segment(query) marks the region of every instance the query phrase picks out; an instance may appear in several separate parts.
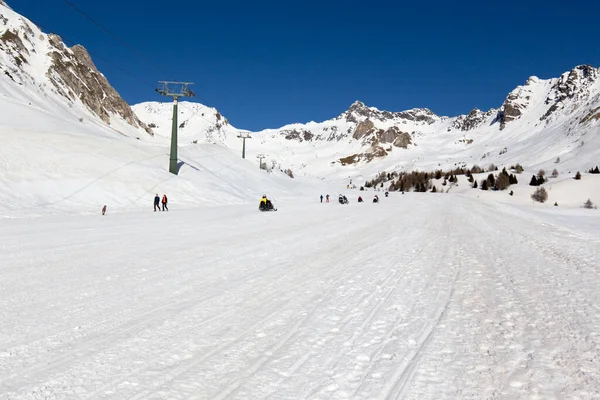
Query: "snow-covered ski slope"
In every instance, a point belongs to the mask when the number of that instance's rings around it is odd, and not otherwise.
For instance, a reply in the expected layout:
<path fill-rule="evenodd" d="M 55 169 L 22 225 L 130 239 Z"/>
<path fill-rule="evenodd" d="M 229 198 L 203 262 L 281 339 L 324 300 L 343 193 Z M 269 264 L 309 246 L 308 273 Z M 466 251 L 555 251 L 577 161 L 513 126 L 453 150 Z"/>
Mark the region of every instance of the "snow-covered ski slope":
<path fill-rule="evenodd" d="M 167 194 L 175 208 L 229 204 L 255 204 L 263 193 L 279 198 L 290 196 L 297 198 L 311 183 L 304 182 L 303 190 L 298 190 L 298 178 L 294 180 L 277 170 L 269 174 L 260 170 L 256 159 L 242 159 L 241 154 L 217 144 L 180 145 L 178 155 L 181 167 L 177 176 L 168 172 L 170 144 L 167 140 L 141 136 L 144 140 L 136 140 L 136 130 L 123 126 L 123 130 L 132 136 L 126 136 L 105 125 L 86 118 L 80 123 L 78 113 L 60 112 L 47 112 L 58 103 L 49 102 L 46 108 L 37 108 L 24 101 L 8 96 L 0 96 L 3 119 L 0 123 L 0 217 L 10 217 L 73 213 L 98 213 L 105 203 L 112 212 L 120 212 L 152 208 L 152 199 L 156 193 Z"/>
<path fill-rule="evenodd" d="M 3 220 L 0 235 L 0 399 L 192 399 L 591 399 L 600 398 L 600 295 L 598 291 L 600 235 L 598 213 L 591 211 L 583 217 L 572 214 L 558 224 L 555 215 L 525 212 L 522 208 L 457 195 L 393 193 L 379 204 L 278 204 L 278 213 L 263 213 L 245 205 L 151 213 L 130 213 Z"/>

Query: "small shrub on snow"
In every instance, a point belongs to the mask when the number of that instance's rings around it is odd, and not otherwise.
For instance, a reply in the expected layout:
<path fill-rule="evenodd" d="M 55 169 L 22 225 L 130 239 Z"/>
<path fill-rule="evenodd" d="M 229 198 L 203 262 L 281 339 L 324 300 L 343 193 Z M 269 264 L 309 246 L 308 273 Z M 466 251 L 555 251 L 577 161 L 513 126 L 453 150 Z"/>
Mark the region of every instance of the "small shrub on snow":
<path fill-rule="evenodd" d="M 284 172 L 291 178 L 293 179 L 294 177 L 293 173 L 291 169 L 286 169 Z"/>
<path fill-rule="evenodd" d="M 544 187 L 538 187 L 535 191 L 531 196 L 533 200 L 538 202 L 543 203 L 548 199 L 548 194 Z"/>
<path fill-rule="evenodd" d="M 496 189 L 499 190 L 503 190 L 507 189 L 510 185 L 511 184 L 510 179 L 508 174 L 504 172 L 503 172 L 499 174 L 497 179 L 496 180 Z"/>
<path fill-rule="evenodd" d="M 581 180 L 581 175 L 579 171 L 576 173 L 576 174 L 574 179 L 577 180 Z"/>
<path fill-rule="evenodd" d="M 509 194 L 511 195 L 509 196 L 513 196 L 514 194 L 515 193 L 511 190 Z"/>
<path fill-rule="evenodd" d="M 437 189 L 435 185 L 434 185 L 432 189 L 431 190 L 432 193 L 436 193 L 437 191 Z"/>
<path fill-rule="evenodd" d="M 592 199 L 588 199 L 583 205 L 582 207 L 588 209 L 595 209 L 597 208 L 591 200 Z"/>
<path fill-rule="evenodd" d="M 538 177 L 543 179 L 544 178 L 546 173 L 545 174 L 545 170 L 541 169 L 538 172 Z"/>
<path fill-rule="evenodd" d="M 475 182 L 474 180 L 472 188 L 476 189 L 478 188 L 478 184 L 476 180 Z"/>
<path fill-rule="evenodd" d="M 510 167 L 510 169 L 515 171 L 517 173 L 521 173 L 525 170 L 524 169 L 521 164 L 517 163 L 516 165 Z"/>
<path fill-rule="evenodd" d="M 533 175 L 531 180 L 530 182 L 530 186 L 539 186 L 545 183 L 545 179 L 542 177 Z"/>
<path fill-rule="evenodd" d="M 480 166 L 476 165 L 474 165 L 471 169 L 471 173 L 479 173 L 483 172 L 483 170 Z"/>
<path fill-rule="evenodd" d="M 557 169 L 555 169 L 552 171 L 552 175 L 550 175 L 554 178 L 558 177 L 559 173 Z"/>
<path fill-rule="evenodd" d="M 487 178 L 488 186 L 490 188 L 494 188 L 496 184 L 496 180 L 493 174 L 489 174 Z"/>

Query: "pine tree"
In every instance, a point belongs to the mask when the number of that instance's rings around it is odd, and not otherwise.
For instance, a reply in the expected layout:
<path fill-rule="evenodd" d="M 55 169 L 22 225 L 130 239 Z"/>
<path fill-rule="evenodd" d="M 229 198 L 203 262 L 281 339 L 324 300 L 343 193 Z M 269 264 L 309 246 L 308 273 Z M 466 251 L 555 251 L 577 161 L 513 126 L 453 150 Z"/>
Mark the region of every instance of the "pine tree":
<path fill-rule="evenodd" d="M 532 176 L 532 177 L 529 185 L 532 186 L 539 186 L 538 181 L 535 175 Z"/>
<path fill-rule="evenodd" d="M 482 180 L 481 185 L 481 189 L 487 191 L 489 188 L 488 180 Z"/>
<path fill-rule="evenodd" d="M 544 187 L 538 187 L 535 192 L 531 195 L 531 198 L 535 201 L 542 203 L 543 203 L 548 199 L 548 195 L 547 192 Z"/>
<path fill-rule="evenodd" d="M 581 175 L 579 171 L 578 171 L 575 176 L 575 180 L 581 180 Z"/>

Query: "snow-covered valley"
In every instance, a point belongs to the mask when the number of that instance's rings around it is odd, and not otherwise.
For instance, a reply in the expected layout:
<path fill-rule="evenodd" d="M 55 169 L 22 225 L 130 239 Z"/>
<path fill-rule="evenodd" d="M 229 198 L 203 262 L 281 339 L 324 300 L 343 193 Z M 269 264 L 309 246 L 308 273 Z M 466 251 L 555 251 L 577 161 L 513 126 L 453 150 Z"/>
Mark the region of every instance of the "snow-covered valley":
<path fill-rule="evenodd" d="M 232 126 L 216 109 L 197 103 L 179 102 L 178 175 L 168 173 L 173 104 L 152 102 L 129 106 L 101 75 L 83 46 L 67 47 L 57 35 L 48 35 L 0 2 L 0 399 L 578 399 L 600 399 L 600 212 L 600 175 L 587 172 L 600 164 L 600 69 L 582 64 L 550 80 L 533 77 L 510 93 L 500 108 L 452 117 L 438 116 L 423 108 L 390 113 L 356 102 L 330 121 L 301 123 L 250 133 Z M 388 179 L 363 192 L 358 189 L 380 174 L 418 171 L 430 173 L 422 194 L 409 187 L 383 195 L 398 180 Z M 482 190 L 472 185 L 500 179 L 502 169 L 520 164 L 525 168 L 505 190 Z M 544 168 L 547 201 L 538 204 L 530 197 L 538 187 L 528 184 Z M 446 180 L 446 170 L 483 166 L 483 171 Z M 168 195 L 169 212 L 153 212 L 153 197 Z M 266 193 L 279 211 L 258 212 L 258 199 Z M 243 160 L 240 134 L 251 134 Z M 339 192 L 351 199 L 347 206 L 336 202 Z M 375 194 L 382 198 L 379 204 L 370 203 Z M 262 170 L 256 156 L 265 155 Z M 318 199 L 329 193 L 330 203 Z"/>
<path fill-rule="evenodd" d="M 554 214 L 533 215 L 522 208 L 457 195 L 396 193 L 379 203 L 279 204 L 278 212 L 260 213 L 243 205 L 164 212 L 4 220 L 1 233 L 0 336 L 0 398 L 220 399 L 277 398 L 342 399 L 346 398 L 415 399 L 470 398 L 592 399 L 600 397 L 600 295 L 597 290 L 600 231 L 587 229 L 585 224 L 600 225 L 597 213 L 584 216 L 568 215 L 570 224 L 562 224 Z"/>

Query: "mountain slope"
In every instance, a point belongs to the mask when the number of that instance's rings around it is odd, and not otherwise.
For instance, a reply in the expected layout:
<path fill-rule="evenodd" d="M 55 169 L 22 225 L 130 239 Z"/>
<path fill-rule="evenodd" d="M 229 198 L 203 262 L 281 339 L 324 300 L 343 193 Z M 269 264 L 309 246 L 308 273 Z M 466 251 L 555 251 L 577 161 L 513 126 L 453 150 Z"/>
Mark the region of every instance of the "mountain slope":
<path fill-rule="evenodd" d="M 457 165 L 521 163 L 530 168 L 548 167 L 559 157 L 564 169 L 586 169 L 600 161 L 600 70 L 583 64 L 557 78 L 543 80 L 533 76 L 510 93 L 500 107 L 486 112 L 476 109 L 467 114 L 454 117 L 438 116 L 428 109 L 415 109 L 399 112 L 382 111 L 357 101 L 341 114 L 327 121 L 291 124 L 277 129 L 267 129 L 253 134 L 253 140 L 248 142 L 247 156 L 254 157 L 260 153 L 266 153 L 268 163 L 277 163 L 300 173 L 317 176 L 369 176 L 383 170 L 398 170 L 452 168 Z M 216 117 L 217 111 L 192 103 L 184 103 L 187 108 L 196 107 L 197 113 L 180 111 L 185 124 L 180 131 L 185 143 L 209 141 L 239 149 L 240 143 L 235 138 L 239 130 L 227 124 L 219 124 Z M 154 130 L 167 138 L 170 134 L 171 107 L 158 103 L 143 103 L 132 107 L 145 122 L 162 121 Z"/>
<path fill-rule="evenodd" d="M 79 45 L 68 48 L 57 35 L 44 33 L 30 21 L 12 10 L 4 4 L 0 4 L 0 92 L 7 100 L 15 105 L 22 105 L 43 113 L 57 116 L 64 120 L 108 126 L 122 134 L 133 136 L 152 134 L 152 130 L 139 120 L 128 105 L 97 69 L 85 48 Z M 11 118 L 11 114 L 4 113 L 2 123 L 12 126 L 41 128 L 36 121 L 20 118 Z"/>

